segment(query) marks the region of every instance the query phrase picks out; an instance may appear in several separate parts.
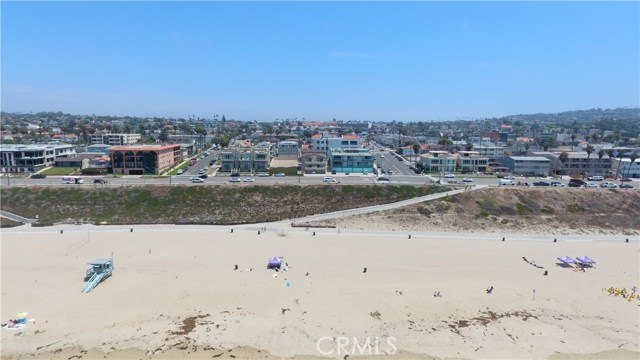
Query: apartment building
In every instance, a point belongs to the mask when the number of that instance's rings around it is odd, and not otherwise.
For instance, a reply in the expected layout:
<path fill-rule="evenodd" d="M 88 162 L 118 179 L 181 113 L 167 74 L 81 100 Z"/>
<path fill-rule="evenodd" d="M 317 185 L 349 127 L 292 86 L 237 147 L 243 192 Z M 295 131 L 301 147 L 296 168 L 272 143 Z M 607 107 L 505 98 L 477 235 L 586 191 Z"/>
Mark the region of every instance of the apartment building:
<path fill-rule="evenodd" d="M 562 172 L 563 175 L 586 176 L 598 175 L 603 176 L 612 170 L 612 159 L 609 159 L 607 155 L 604 155 L 601 160 L 596 153 L 591 153 L 591 155 L 585 152 L 567 152 L 568 158 L 561 166 Z"/>
<path fill-rule="evenodd" d="M 451 172 L 455 172 L 457 164 L 457 156 L 445 151 L 432 150 L 427 154 L 420 155 L 418 162 L 426 172 L 434 172 L 438 173 Z"/>
<path fill-rule="evenodd" d="M 261 146 L 256 146 L 252 147 L 235 147 L 223 149 L 220 155 L 221 165 L 219 172 L 265 172 L 269 169 L 271 161 L 271 156 L 269 147 Z"/>
<path fill-rule="evenodd" d="M 301 160 L 301 170 L 306 174 L 322 174 L 326 172 L 328 160 L 328 156 L 324 151 L 320 150 L 309 149 L 302 151 Z"/>
<path fill-rule="evenodd" d="M 277 157 L 281 159 L 298 159 L 300 155 L 299 147 L 298 142 L 294 141 L 280 141 L 277 145 Z"/>
<path fill-rule="evenodd" d="M 550 161 L 548 158 L 537 156 L 510 156 L 500 158 L 499 160 L 504 166 L 508 168 L 511 173 L 526 176 L 548 176 L 550 173 Z"/>
<path fill-rule="evenodd" d="M 127 146 L 132 145 L 138 143 L 141 138 L 141 134 L 129 133 L 96 133 L 90 135 L 90 144 L 103 144 L 115 146 Z"/>
<path fill-rule="evenodd" d="M 10 145 L 4 144 L 0 146 L 0 171 L 7 173 L 35 172 L 54 164 L 56 157 L 72 155 L 76 153 L 74 146 L 66 144 L 44 145 Z"/>
<path fill-rule="evenodd" d="M 367 148 L 347 148 L 345 149 L 335 148 L 329 150 L 328 161 L 332 171 L 344 173 L 350 172 L 353 173 L 362 173 L 365 171 L 372 173 L 373 169 L 374 158 Z"/>
<path fill-rule="evenodd" d="M 111 147 L 110 154 L 112 164 L 113 174 L 132 175 L 156 175 L 164 173 L 182 161 L 182 152 L 179 144 L 167 144 L 163 145 L 145 145 L 122 147 Z"/>

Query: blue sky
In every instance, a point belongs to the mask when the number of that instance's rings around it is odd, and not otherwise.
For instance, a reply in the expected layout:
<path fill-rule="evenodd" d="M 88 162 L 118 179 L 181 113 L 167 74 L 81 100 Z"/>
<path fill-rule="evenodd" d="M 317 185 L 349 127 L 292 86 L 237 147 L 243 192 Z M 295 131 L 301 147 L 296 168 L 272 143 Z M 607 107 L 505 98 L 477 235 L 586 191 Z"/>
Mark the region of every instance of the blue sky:
<path fill-rule="evenodd" d="M 434 121 L 595 108 L 640 107 L 640 2 L 211 2 L 1 2 L 1 80 L 2 110 L 12 112 L 60 111 L 78 114 L 185 117 L 192 115 L 208 118 L 224 114 L 228 119 L 268 121 L 285 118 L 313 120 Z"/>

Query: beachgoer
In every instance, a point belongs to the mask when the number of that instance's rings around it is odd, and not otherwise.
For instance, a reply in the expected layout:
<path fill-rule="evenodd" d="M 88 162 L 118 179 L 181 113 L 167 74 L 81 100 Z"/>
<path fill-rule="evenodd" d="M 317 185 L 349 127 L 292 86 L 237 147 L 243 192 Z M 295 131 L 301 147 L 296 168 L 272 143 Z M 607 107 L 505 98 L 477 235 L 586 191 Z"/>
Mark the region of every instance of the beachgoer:
<path fill-rule="evenodd" d="M 486 293 L 489 294 L 491 294 L 494 287 L 492 286 L 490 286 L 487 290 L 486 288 Z"/>

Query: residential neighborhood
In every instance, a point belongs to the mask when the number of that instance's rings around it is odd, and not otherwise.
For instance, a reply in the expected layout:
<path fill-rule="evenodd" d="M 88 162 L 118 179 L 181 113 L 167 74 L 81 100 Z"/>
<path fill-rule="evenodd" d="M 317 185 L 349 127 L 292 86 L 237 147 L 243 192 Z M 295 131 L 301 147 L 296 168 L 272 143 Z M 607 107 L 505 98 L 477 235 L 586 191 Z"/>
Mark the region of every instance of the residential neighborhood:
<path fill-rule="evenodd" d="M 521 115 L 498 118 L 416 123 L 351 121 L 335 120 L 321 122 L 295 118 L 277 119 L 271 122 L 231 120 L 215 115 L 209 119 L 192 117 L 174 119 L 74 115 L 59 113 L 16 114 L 3 112 L 0 152 L 0 172 L 14 174 L 32 174 L 51 167 L 77 169 L 79 174 L 162 175 L 178 167 L 188 166 L 191 158 L 211 149 L 217 149 L 216 168 L 220 174 L 244 173 L 249 174 L 266 173 L 275 168 L 295 175 L 338 173 L 380 174 L 385 170 L 380 161 L 383 156 L 381 149 L 405 163 L 417 174 L 425 173 L 442 174 L 449 173 L 536 176 L 566 176 L 584 178 L 597 175 L 607 178 L 640 178 L 640 111 L 636 109 L 596 109 L 555 114 Z"/>

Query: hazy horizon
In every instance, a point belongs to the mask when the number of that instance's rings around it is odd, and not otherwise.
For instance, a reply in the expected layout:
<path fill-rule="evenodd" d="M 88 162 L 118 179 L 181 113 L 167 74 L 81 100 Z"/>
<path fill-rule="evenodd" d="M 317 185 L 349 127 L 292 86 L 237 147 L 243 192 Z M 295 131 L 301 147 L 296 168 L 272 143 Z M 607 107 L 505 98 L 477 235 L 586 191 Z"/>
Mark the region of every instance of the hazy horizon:
<path fill-rule="evenodd" d="M 554 113 L 575 110 L 640 107 L 640 3 L 632 2 L 187 2 L 2 2 L 2 111 L 25 113 L 47 111 L 93 115 L 187 118 L 193 116 L 210 119 L 217 115 L 244 121 L 271 121 L 289 118 L 308 121 L 352 120 L 416 122 L 490 118 L 521 114 Z"/>

